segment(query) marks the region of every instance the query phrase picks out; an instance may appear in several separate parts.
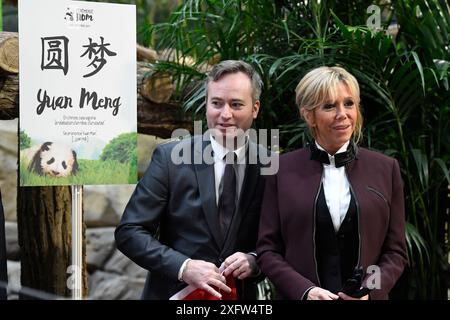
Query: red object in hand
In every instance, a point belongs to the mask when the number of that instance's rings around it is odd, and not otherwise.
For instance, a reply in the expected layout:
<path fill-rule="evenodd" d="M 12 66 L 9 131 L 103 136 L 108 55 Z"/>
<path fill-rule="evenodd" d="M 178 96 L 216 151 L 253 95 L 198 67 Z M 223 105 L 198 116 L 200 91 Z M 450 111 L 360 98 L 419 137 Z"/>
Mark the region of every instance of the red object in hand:
<path fill-rule="evenodd" d="M 219 300 L 237 300 L 237 293 L 235 279 L 232 275 L 233 274 L 231 274 L 226 277 L 226 285 L 231 288 L 231 292 L 229 293 L 224 292 L 220 291 L 220 292 L 222 295 L 222 299 Z"/>
<path fill-rule="evenodd" d="M 227 293 L 220 290 L 218 290 L 221 294 L 223 298 L 220 299 L 212 295 L 205 290 L 196 288 L 190 285 L 178 292 L 169 299 L 172 300 L 237 300 L 237 293 L 235 280 L 231 273 L 230 275 L 226 277 L 226 282 L 227 286 L 231 288 L 231 292 Z"/>

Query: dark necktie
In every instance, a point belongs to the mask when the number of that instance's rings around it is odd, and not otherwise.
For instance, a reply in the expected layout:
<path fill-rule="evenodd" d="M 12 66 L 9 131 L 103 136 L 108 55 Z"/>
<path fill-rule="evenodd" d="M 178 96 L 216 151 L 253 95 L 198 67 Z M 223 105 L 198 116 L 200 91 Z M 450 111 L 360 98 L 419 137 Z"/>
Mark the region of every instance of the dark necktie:
<path fill-rule="evenodd" d="M 222 181 L 223 184 L 219 202 L 219 218 L 222 235 L 223 239 L 225 240 L 228 230 L 232 220 L 236 205 L 236 175 L 232 164 L 236 161 L 236 156 L 234 152 L 229 152 L 225 157 L 226 163 Z"/>

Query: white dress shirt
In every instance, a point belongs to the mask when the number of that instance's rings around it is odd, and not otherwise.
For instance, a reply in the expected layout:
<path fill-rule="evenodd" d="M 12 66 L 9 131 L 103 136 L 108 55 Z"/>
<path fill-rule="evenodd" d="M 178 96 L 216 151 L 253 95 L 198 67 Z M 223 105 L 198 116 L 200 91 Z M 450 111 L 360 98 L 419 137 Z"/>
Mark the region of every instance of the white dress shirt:
<path fill-rule="evenodd" d="M 324 169 L 324 173 L 322 177 L 322 180 L 326 202 L 328 207 L 335 231 L 338 231 L 345 216 L 348 210 L 351 198 L 349 181 L 346 175 L 344 166 L 336 168 L 334 158 L 335 157 L 328 154 L 330 162 L 330 164 L 323 164 Z M 346 151 L 349 144 L 348 140 L 336 153 L 341 153 Z M 321 150 L 325 150 L 316 142 L 317 147 Z"/>

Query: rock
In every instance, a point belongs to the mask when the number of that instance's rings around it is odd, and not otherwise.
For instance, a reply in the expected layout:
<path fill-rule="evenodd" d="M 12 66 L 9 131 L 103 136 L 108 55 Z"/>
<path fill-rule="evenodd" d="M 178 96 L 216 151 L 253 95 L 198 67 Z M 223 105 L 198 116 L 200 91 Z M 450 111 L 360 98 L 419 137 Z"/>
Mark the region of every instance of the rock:
<path fill-rule="evenodd" d="M 101 269 L 106 261 L 111 255 L 115 246 L 114 235 L 114 228 L 88 228 L 86 231 L 86 259 L 88 270 Z"/>
<path fill-rule="evenodd" d="M 116 226 L 119 221 L 119 215 L 114 209 L 111 205 L 111 201 L 104 193 L 96 191 L 95 186 L 90 186 L 88 187 L 84 187 L 83 193 L 84 215 L 84 220 L 88 228 L 93 227 L 97 227 Z"/>
<path fill-rule="evenodd" d="M 129 200 L 135 188 L 135 185 L 121 185 L 119 186 L 111 186 L 110 190 L 111 194 L 110 198 L 112 207 L 117 214 L 118 219 L 120 222 L 120 219 Z"/>
<path fill-rule="evenodd" d="M 88 227 L 97 227 L 116 226 L 119 222 L 125 207 L 129 200 L 135 188 L 135 185 L 101 185 L 97 186 L 84 186 L 84 198 L 85 220 Z"/>
<path fill-rule="evenodd" d="M 2 165 L 0 172 L 0 189 L 2 193 L 2 201 L 5 212 L 5 219 L 8 221 L 16 221 L 17 217 L 16 211 L 17 167 L 18 141 L 17 133 L 18 131 L 18 120 L 0 121 L 0 162 Z"/>
<path fill-rule="evenodd" d="M 131 260 L 120 252 L 117 248 L 114 253 L 105 265 L 104 270 L 110 272 L 131 277 L 145 279 L 147 275 L 148 271 L 136 264 Z"/>
<path fill-rule="evenodd" d="M 21 267 L 20 262 L 10 261 L 8 259 L 7 263 L 8 279 L 8 300 L 18 300 L 18 293 L 21 288 L 20 276 L 21 274 Z"/>
<path fill-rule="evenodd" d="M 12 222 L 6 221 L 5 223 L 6 241 L 6 245 L 7 259 L 9 260 L 13 260 L 17 261 L 20 260 L 20 248 L 18 242 L 18 233 L 17 224 L 16 222 Z"/>
<path fill-rule="evenodd" d="M 136 300 L 140 298 L 145 282 L 143 279 L 135 279 L 124 276 L 121 276 L 101 271 L 97 271 L 89 277 L 89 282 L 88 299 L 101 300 L 115 300 L 119 299 L 124 300 Z"/>

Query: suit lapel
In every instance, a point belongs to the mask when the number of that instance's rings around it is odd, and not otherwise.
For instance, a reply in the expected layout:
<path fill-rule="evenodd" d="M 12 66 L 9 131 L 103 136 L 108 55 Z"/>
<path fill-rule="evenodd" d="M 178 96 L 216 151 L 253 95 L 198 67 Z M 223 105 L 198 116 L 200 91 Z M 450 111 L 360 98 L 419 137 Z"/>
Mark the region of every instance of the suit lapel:
<path fill-rule="evenodd" d="M 222 246 L 222 242 L 219 222 L 218 215 L 218 211 L 216 203 L 215 182 L 214 164 L 207 164 L 203 161 L 199 164 L 194 164 L 198 185 L 202 205 L 207 223 L 214 239 L 220 249 Z M 197 153 L 204 153 L 203 150 L 211 143 L 208 141 L 202 141 L 203 145 L 201 149 L 194 146 L 194 151 L 197 155 L 197 157 L 202 156 Z"/>

